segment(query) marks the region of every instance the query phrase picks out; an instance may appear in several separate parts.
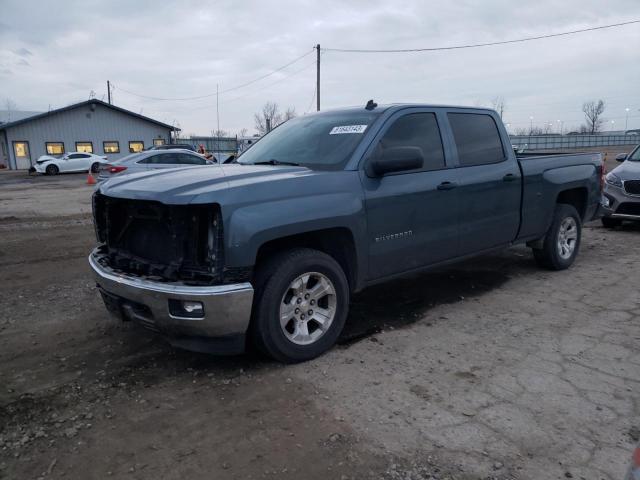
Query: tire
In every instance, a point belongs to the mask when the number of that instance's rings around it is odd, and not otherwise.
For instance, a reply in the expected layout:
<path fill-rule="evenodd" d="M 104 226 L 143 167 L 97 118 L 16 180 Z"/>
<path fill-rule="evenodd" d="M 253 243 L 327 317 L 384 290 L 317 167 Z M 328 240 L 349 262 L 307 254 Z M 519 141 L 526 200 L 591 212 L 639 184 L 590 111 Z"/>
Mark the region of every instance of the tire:
<path fill-rule="evenodd" d="M 349 304 L 349 285 L 342 268 L 332 257 L 319 251 L 306 248 L 297 248 L 276 255 L 258 269 L 254 282 L 255 293 L 250 330 L 250 335 L 256 347 L 264 353 L 278 361 L 286 363 L 295 363 L 310 360 L 322 354 L 333 346 L 342 330 L 347 316 Z M 284 319 L 281 325 L 280 317 Z"/>
<path fill-rule="evenodd" d="M 98 173 L 100 169 L 100 165 L 99 162 L 96 162 L 91 165 L 90 170 L 91 173 Z"/>
<path fill-rule="evenodd" d="M 59 169 L 56 165 L 52 164 L 51 164 L 46 167 L 45 171 L 47 175 L 56 175 L 59 173 Z"/>
<path fill-rule="evenodd" d="M 582 224 L 580 216 L 574 206 L 559 203 L 556 207 L 551 225 L 544 238 L 542 249 L 533 249 L 534 258 L 541 267 L 553 270 L 563 270 L 568 268 L 573 264 L 578 253 L 581 241 Z"/>
<path fill-rule="evenodd" d="M 608 217 L 602 217 L 601 221 L 603 226 L 606 228 L 614 228 L 621 225 L 622 224 L 622 220 L 620 219 Z"/>

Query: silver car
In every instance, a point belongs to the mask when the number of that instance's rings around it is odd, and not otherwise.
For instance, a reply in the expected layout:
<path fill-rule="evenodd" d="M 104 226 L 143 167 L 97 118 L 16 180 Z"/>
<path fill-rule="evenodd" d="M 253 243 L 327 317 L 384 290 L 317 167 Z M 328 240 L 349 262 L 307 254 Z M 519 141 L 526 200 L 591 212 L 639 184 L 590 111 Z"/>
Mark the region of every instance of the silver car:
<path fill-rule="evenodd" d="M 156 169 L 162 169 L 203 165 L 213 164 L 201 155 L 192 151 L 184 149 L 173 149 L 171 150 L 150 150 L 132 154 L 116 161 L 101 165 L 97 181 L 102 182 L 117 176 Z"/>
<path fill-rule="evenodd" d="M 625 220 L 640 221 L 640 144 L 629 154 L 624 153 L 617 156 L 616 160 L 623 163 L 606 175 L 602 203 L 604 215 L 602 221 L 604 226 L 610 228 L 620 225 Z"/>

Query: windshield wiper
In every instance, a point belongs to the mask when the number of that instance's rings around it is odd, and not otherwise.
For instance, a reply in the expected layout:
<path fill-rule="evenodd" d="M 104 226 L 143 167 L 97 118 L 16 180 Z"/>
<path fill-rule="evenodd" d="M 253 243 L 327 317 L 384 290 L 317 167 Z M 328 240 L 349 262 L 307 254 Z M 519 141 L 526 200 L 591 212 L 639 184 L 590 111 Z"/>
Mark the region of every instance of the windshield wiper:
<path fill-rule="evenodd" d="M 299 166 L 299 164 L 294 162 L 292 162 L 280 161 L 275 159 L 269 159 L 271 160 L 255 162 L 254 161 L 254 165 L 284 165 L 295 166 Z"/>

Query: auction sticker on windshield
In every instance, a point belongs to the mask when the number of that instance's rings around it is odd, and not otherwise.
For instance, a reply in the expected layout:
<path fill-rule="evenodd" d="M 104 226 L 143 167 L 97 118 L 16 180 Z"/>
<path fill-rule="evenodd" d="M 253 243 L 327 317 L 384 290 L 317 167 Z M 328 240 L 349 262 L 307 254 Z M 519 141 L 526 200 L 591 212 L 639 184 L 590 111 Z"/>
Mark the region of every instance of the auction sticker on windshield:
<path fill-rule="evenodd" d="M 340 134 L 363 133 L 367 127 L 367 125 L 348 125 L 346 126 L 339 126 L 333 127 L 329 134 L 331 135 Z"/>

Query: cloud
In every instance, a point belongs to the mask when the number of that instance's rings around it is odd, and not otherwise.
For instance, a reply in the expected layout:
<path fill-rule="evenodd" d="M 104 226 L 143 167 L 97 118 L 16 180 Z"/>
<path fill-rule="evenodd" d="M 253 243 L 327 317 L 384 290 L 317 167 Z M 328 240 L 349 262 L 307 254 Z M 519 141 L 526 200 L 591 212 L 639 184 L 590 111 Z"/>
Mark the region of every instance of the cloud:
<path fill-rule="evenodd" d="M 22 47 L 15 50 L 13 50 L 13 53 L 19 56 L 24 57 L 32 56 L 33 54 L 31 51 L 26 48 Z"/>
<path fill-rule="evenodd" d="M 45 110 L 51 102 L 60 106 L 88 96 L 93 89 L 99 98 L 106 93 L 106 81 L 111 79 L 115 104 L 165 121 L 180 123 L 184 132 L 206 133 L 216 128 L 216 97 L 190 101 L 160 101 L 141 98 L 126 92 L 165 98 L 202 96 L 241 85 L 268 73 L 310 50 L 314 44 L 336 48 L 405 48 L 451 45 L 512 39 L 640 18 L 640 3 L 636 0 L 572 0 L 514 4 L 505 0 L 470 1 L 382 0 L 324 0 L 319 8 L 317 0 L 237 2 L 233 0 L 169 2 L 146 0 L 63 0 L 41 3 L 37 9 L 22 0 L 3 0 L 4 28 L 0 28 L 0 68 L 4 68 L 3 93 L 30 110 Z M 637 86 L 640 75 L 637 53 L 640 36 L 639 28 L 632 26 L 540 41 L 494 47 L 415 54 L 344 54 L 329 51 L 322 55 L 321 96 L 323 108 L 363 104 L 371 97 L 380 103 L 402 101 L 488 105 L 493 97 L 502 95 L 506 102 L 505 119 L 514 126 L 529 125 L 531 115 L 539 122 L 563 120 L 566 128 L 582 121 L 581 105 L 583 101 L 602 97 L 608 105 L 604 115 L 624 118 L 624 108 L 640 109 Z M 234 133 L 244 127 L 253 130 L 253 115 L 266 101 L 276 101 L 282 109 L 294 106 L 299 114 L 314 109 L 315 67 L 313 54 L 269 77 L 219 97 L 220 128 Z M 28 58 L 31 69 L 16 69 L 12 76 L 9 67 Z M 629 116 L 629 128 L 640 126 L 640 118 Z"/>
<path fill-rule="evenodd" d="M 20 60 L 16 62 L 16 65 L 25 66 L 30 66 L 30 63 L 26 60 L 24 59 L 20 59 Z"/>

